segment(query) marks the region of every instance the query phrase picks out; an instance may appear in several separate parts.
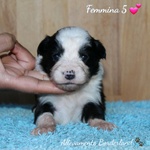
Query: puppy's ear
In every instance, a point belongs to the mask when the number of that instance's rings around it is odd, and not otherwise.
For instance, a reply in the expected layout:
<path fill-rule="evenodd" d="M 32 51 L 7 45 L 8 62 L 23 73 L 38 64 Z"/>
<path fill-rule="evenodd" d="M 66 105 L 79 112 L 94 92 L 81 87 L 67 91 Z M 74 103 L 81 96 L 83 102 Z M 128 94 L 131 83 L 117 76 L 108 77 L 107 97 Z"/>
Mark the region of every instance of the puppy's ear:
<path fill-rule="evenodd" d="M 106 59 L 106 52 L 105 48 L 102 43 L 98 40 L 95 40 L 95 43 L 96 47 L 99 57 L 99 59 Z"/>
<path fill-rule="evenodd" d="M 37 52 L 38 55 L 42 55 L 45 54 L 48 49 L 49 46 L 51 42 L 51 37 L 50 36 L 46 36 L 41 42 L 38 47 Z"/>

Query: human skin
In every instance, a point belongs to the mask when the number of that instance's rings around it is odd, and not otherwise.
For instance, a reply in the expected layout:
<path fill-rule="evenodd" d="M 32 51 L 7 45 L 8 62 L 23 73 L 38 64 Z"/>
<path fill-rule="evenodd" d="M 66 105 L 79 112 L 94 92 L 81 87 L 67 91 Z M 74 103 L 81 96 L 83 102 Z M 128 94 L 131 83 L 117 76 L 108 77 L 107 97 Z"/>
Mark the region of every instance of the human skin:
<path fill-rule="evenodd" d="M 45 74 L 42 74 L 35 70 L 34 71 L 35 65 L 35 59 L 32 54 L 17 41 L 14 35 L 7 33 L 3 33 L 1 34 L 0 35 L 0 89 L 12 89 L 24 92 L 30 93 L 34 93 L 36 94 L 40 93 L 42 94 L 44 93 L 61 94 L 66 92 L 56 87 Z M 5 54 L 1 54 L 4 53 L 5 51 Z"/>

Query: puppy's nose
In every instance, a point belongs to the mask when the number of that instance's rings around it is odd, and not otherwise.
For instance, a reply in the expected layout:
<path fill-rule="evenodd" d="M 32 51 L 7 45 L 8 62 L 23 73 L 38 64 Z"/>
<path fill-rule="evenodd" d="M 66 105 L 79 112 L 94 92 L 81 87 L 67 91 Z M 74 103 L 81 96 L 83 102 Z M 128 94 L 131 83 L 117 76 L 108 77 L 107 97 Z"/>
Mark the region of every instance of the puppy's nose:
<path fill-rule="evenodd" d="M 71 80 L 75 78 L 75 71 L 71 70 L 70 71 L 66 71 L 62 73 L 64 74 L 66 79 L 69 80 Z"/>

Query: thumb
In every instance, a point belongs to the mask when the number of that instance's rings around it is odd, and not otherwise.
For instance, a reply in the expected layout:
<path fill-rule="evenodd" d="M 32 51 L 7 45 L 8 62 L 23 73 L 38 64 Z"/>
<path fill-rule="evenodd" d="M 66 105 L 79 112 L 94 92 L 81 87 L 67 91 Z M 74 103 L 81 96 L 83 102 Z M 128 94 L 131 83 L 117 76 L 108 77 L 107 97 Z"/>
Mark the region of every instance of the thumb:
<path fill-rule="evenodd" d="M 14 35 L 7 33 L 4 33 L 0 34 L 0 52 L 4 52 L 9 51 L 14 48 L 16 41 L 16 39 Z"/>

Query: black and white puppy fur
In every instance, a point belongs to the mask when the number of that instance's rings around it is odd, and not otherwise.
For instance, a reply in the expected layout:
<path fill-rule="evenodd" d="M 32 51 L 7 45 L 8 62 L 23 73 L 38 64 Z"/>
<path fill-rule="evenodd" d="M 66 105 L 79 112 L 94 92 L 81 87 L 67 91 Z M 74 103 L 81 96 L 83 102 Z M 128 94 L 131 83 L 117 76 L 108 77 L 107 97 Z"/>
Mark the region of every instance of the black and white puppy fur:
<path fill-rule="evenodd" d="M 59 30 L 52 36 L 47 36 L 40 44 L 38 48 L 38 53 L 36 67 L 37 70 L 48 75 L 53 83 L 61 89 L 68 91 L 66 94 L 60 95 L 49 94 L 41 95 L 37 95 L 37 103 L 34 109 L 34 122 L 37 126 L 32 132 L 32 134 L 36 135 L 44 133 L 51 132 L 55 130 L 56 124 L 66 124 L 70 122 L 77 122 L 81 121 L 87 123 L 91 126 L 96 127 L 99 129 L 112 130 L 115 126 L 111 123 L 105 121 L 105 98 L 103 92 L 102 80 L 103 76 L 103 68 L 100 59 L 106 58 L 106 54 L 105 49 L 101 42 L 97 40 L 90 36 L 88 32 L 78 27 L 67 27 Z"/>

